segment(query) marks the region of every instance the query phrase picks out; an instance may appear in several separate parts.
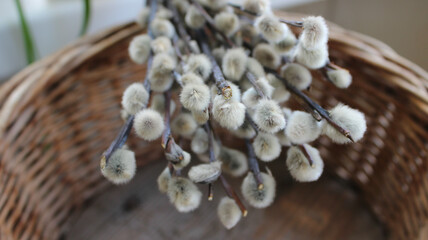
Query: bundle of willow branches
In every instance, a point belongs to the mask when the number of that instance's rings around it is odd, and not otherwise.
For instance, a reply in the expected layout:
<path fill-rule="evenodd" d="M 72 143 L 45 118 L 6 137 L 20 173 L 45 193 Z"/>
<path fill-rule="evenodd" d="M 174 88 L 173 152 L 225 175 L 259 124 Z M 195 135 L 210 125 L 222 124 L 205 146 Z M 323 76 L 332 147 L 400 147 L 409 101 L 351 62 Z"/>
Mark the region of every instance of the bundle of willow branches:
<path fill-rule="evenodd" d="M 143 83 L 134 83 L 125 90 L 122 100 L 124 125 L 116 138 L 102 156 L 101 167 L 102 174 L 113 183 L 120 184 L 128 182 L 134 175 L 136 170 L 135 154 L 124 145 L 129 134 L 134 132 L 145 141 L 153 141 L 160 138 L 168 165 L 158 178 L 159 191 L 166 194 L 178 211 L 187 212 L 194 210 L 200 205 L 202 194 L 196 184 L 208 184 L 208 201 L 213 199 L 212 185 L 219 180 L 227 196 L 221 200 L 217 210 L 221 222 L 228 229 L 236 225 L 240 218 L 248 214 L 245 206 L 224 176 L 240 177 L 246 174 L 241 186 L 242 195 L 248 204 L 256 208 L 266 208 L 274 201 L 276 184 L 270 171 L 261 172 L 258 161 L 269 162 L 278 158 L 283 147 L 287 147 L 286 165 L 293 178 L 302 182 L 316 181 L 322 173 L 324 165 L 318 150 L 308 144 L 323 134 L 339 145 L 361 140 L 366 129 L 365 116 L 360 112 L 341 103 L 327 111 L 302 92 L 310 87 L 312 80 L 311 70 L 320 71 L 322 76 L 338 88 L 348 88 L 352 79 L 348 71 L 330 62 L 328 50 L 328 27 L 322 17 L 307 17 L 299 21 L 290 21 L 278 18 L 271 12 L 269 0 L 246 0 L 242 7 L 230 4 L 223 0 L 151 0 L 148 6 L 142 10 L 136 21 L 143 28 L 147 28 L 147 33 L 134 37 L 129 46 L 129 56 L 136 64 L 147 64 L 147 73 Z M 247 154 L 223 145 L 217 132 L 221 127 L 246 142 Z M 294 96 L 304 110 L 292 110 L 286 107 L 289 97 Z M 190 150 L 183 149 L 178 138 L 190 141 Z M 297 37 L 290 28 L 301 28 L 301 33 Z M 185 175 L 184 170 L 190 164 L 192 158 L 194 163 Z M 179 101 L 172 100 L 173 95 L 179 95 Z"/>

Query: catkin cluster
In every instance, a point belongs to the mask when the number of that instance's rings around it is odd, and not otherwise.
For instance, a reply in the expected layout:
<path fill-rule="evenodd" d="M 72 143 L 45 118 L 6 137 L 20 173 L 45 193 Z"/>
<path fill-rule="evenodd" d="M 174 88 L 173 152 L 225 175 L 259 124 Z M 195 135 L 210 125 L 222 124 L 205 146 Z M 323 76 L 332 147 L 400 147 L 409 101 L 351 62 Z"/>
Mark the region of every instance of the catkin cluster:
<path fill-rule="evenodd" d="M 159 176 L 157 181 L 160 192 L 165 193 L 179 212 L 189 212 L 200 206 L 202 195 L 200 184 L 209 184 L 209 197 L 213 197 L 211 185 L 221 179 L 225 187 L 227 196 L 221 199 L 217 211 L 221 223 L 228 229 L 234 227 L 246 212 L 237 195 L 241 195 L 250 206 L 257 208 L 266 208 L 275 200 L 276 182 L 270 171 L 261 172 L 259 165 L 279 159 L 295 180 L 301 182 L 309 182 L 317 180 L 323 172 L 324 163 L 318 150 L 310 145 L 323 134 L 339 145 L 361 140 L 366 129 L 365 115 L 359 111 L 341 103 L 326 110 L 310 100 L 305 100 L 309 108 L 299 109 L 290 109 L 287 101 L 292 97 L 302 97 L 313 81 L 323 81 L 323 79 L 313 79 L 312 71 L 320 71 L 333 87 L 347 88 L 353 79 L 347 70 L 329 62 L 328 42 L 329 29 L 323 17 L 310 16 L 298 21 L 282 20 L 273 14 L 268 0 L 245 0 L 241 7 L 232 6 L 223 0 L 176 0 L 160 1 L 152 0 L 148 6 L 142 9 L 135 22 L 149 32 L 133 38 L 129 45 L 129 55 L 133 62 L 140 65 L 149 63 L 145 83 L 134 83 L 128 86 L 122 97 L 122 116 L 130 130 L 125 134 L 134 133 L 144 141 L 153 141 L 161 138 L 168 166 Z M 128 182 L 134 175 L 136 166 L 134 153 L 125 147 L 122 133 L 115 142 L 114 150 L 107 158 L 103 157 L 101 167 L 103 175 L 115 184 Z M 234 149 L 222 144 L 222 135 L 247 141 L 247 150 Z M 225 182 L 225 176 L 242 178 L 241 194 L 236 194 Z M 185 150 L 174 139 L 190 142 L 190 148 Z M 296 36 L 292 28 L 301 28 L 300 34 Z M 287 151 L 280 160 L 282 150 Z"/>

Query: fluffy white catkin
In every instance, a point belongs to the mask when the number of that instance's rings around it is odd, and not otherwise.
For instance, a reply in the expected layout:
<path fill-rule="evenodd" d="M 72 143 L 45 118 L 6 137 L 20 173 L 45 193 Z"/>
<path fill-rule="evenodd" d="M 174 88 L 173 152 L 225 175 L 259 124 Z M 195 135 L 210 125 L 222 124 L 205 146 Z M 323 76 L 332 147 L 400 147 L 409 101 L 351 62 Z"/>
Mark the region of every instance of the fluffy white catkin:
<path fill-rule="evenodd" d="M 169 38 L 162 36 L 155 39 L 151 42 L 151 48 L 155 55 L 160 53 L 164 53 L 173 54 L 173 50 L 171 41 Z"/>
<path fill-rule="evenodd" d="M 329 59 L 329 56 L 328 49 L 327 45 L 320 46 L 316 48 L 309 50 L 303 47 L 302 44 L 298 44 L 294 53 L 294 57 L 297 62 L 303 65 L 304 65 L 310 69 L 318 69 L 325 66 Z"/>
<path fill-rule="evenodd" d="M 275 133 L 284 128 L 286 123 L 284 115 L 280 107 L 275 100 L 263 99 L 257 103 L 253 117 L 255 122 L 260 129 L 266 132 L 271 133 Z"/>
<path fill-rule="evenodd" d="M 134 123 L 134 129 L 137 135 L 145 140 L 150 141 L 154 140 L 160 137 L 164 129 L 165 128 L 163 119 L 161 115 L 156 111 L 151 109 L 144 109 L 136 114 L 135 116 Z"/>
<path fill-rule="evenodd" d="M 242 96 L 242 101 L 247 108 L 254 109 L 262 98 L 257 92 L 254 87 L 250 87 L 250 88 L 246 90 Z M 270 98 L 274 89 L 267 81 L 265 78 L 260 78 L 260 79 L 256 81 L 256 83 L 265 96 L 265 97 Z"/>
<path fill-rule="evenodd" d="M 297 40 L 294 34 L 290 33 L 291 34 L 287 34 L 285 38 L 282 40 L 273 44 L 275 49 L 283 54 L 289 52 L 295 45 L 297 41 Z"/>
<path fill-rule="evenodd" d="M 231 130 L 236 129 L 244 123 L 245 117 L 245 105 L 233 99 L 225 100 L 222 95 L 218 95 L 214 98 L 213 105 L 212 114 L 214 118 L 221 126 Z"/>
<path fill-rule="evenodd" d="M 238 16 L 236 14 L 227 12 L 221 12 L 216 15 L 214 20 L 215 22 L 216 27 L 227 36 L 229 37 L 236 33 L 239 28 L 240 24 Z"/>
<path fill-rule="evenodd" d="M 276 183 L 274 178 L 270 175 L 265 173 L 261 173 L 261 177 L 263 181 L 264 189 L 259 189 L 254 177 L 253 173 L 249 172 L 242 182 L 241 189 L 243 195 L 246 201 L 252 206 L 256 208 L 265 208 L 272 204 L 275 197 L 276 189 Z"/>
<path fill-rule="evenodd" d="M 128 50 L 129 55 L 131 59 L 131 60 L 138 64 L 142 64 L 146 62 L 148 58 L 150 51 L 150 45 L 151 39 L 148 35 L 144 34 L 143 35 L 139 35 L 133 38 L 129 45 Z"/>
<path fill-rule="evenodd" d="M 190 161 L 191 161 L 191 157 L 190 153 L 189 153 L 185 151 L 183 151 L 183 159 L 177 163 L 174 163 L 173 166 L 175 170 L 180 170 L 189 165 Z"/>
<path fill-rule="evenodd" d="M 326 23 L 323 17 L 319 16 L 310 16 L 303 19 L 303 30 L 300 36 L 300 41 L 303 47 L 309 50 L 313 50 L 327 44 L 328 38 L 328 28 Z"/>
<path fill-rule="evenodd" d="M 134 115 L 139 111 L 143 108 L 142 107 L 147 105 L 149 99 L 149 95 L 142 83 L 134 83 L 129 86 L 126 89 L 123 94 L 122 99 L 122 106 L 126 111 L 129 114 Z"/>
<path fill-rule="evenodd" d="M 186 15 L 185 16 L 185 22 L 187 26 L 193 29 L 198 29 L 204 26 L 205 22 L 205 18 L 204 17 L 196 7 L 192 5 L 187 11 Z"/>
<path fill-rule="evenodd" d="M 156 55 L 153 59 L 152 67 L 149 73 L 149 80 L 151 84 L 151 90 L 158 92 L 163 92 L 167 90 L 171 87 L 173 82 L 172 73 L 176 66 L 176 62 L 174 58 L 168 54 L 162 53 Z"/>
<path fill-rule="evenodd" d="M 181 93 L 180 96 L 180 101 L 185 108 L 192 111 L 202 111 L 208 107 L 210 102 L 210 89 L 204 84 L 186 84 L 183 88 Z"/>
<path fill-rule="evenodd" d="M 335 70 L 329 70 L 327 71 L 327 75 L 329 79 L 336 87 L 341 88 L 348 88 L 352 82 L 352 77 L 348 70 L 344 69 L 339 69 Z"/>
<path fill-rule="evenodd" d="M 225 76 L 227 78 L 233 81 L 239 81 L 244 74 L 246 70 L 247 58 L 247 56 L 245 52 L 242 48 L 235 48 L 227 51 L 224 56 L 222 62 L 222 69 Z"/>
<path fill-rule="evenodd" d="M 191 149 L 194 153 L 198 154 L 202 154 L 207 152 L 209 147 L 208 142 L 208 135 L 206 131 L 202 128 L 198 128 L 195 133 L 191 141 Z"/>
<path fill-rule="evenodd" d="M 299 111 L 294 111 L 289 118 L 287 124 L 285 131 L 286 135 L 293 143 L 298 144 L 308 143 L 313 141 L 317 139 L 320 135 L 322 130 L 322 123 L 315 120 L 311 114 L 305 112 Z"/>
<path fill-rule="evenodd" d="M 150 25 L 153 35 L 156 37 L 164 36 L 170 38 L 171 40 L 175 33 L 175 29 L 172 23 L 168 20 L 161 18 L 155 18 Z"/>
<path fill-rule="evenodd" d="M 102 159 L 100 166 L 102 174 L 110 181 L 115 184 L 123 184 L 128 182 L 132 179 L 135 174 L 136 170 L 136 164 L 135 155 L 132 151 L 122 148 L 116 150 L 111 156 L 107 163 Z"/>
<path fill-rule="evenodd" d="M 287 35 L 291 34 L 289 29 L 287 25 L 280 22 L 278 18 L 275 15 L 271 14 L 266 14 L 259 17 L 255 20 L 255 25 L 258 31 L 263 35 L 265 39 L 271 42 L 278 42 L 284 39 Z"/>
<path fill-rule="evenodd" d="M 192 111 L 192 115 L 196 122 L 200 125 L 202 125 L 206 123 L 209 119 L 209 113 L 208 109 L 206 109 L 202 111 Z"/>
<path fill-rule="evenodd" d="M 198 126 L 198 125 L 193 117 L 190 113 L 184 113 L 182 112 L 172 120 L 171 124 L 171 128 L 172 132 L 186 138 L 190 138 L 195 132 Z"/>
<path fill-rule="evenodd" d="M 249 139 L 255 137 L 256 133 L 256 131 L 255 130 L 247 120 L 245 120 L 243 124 L 237 129 L 236 130 L 232 130 L 232 133 L 236 136 L 240 138 Z"/>
<path fill-rule="evenodd" d="M 150 109 L 152 109 L 158 112 L 163 116 L 164 116 L 165 112 L 165 98 L 163 94 L 159 94 L 153 94 L 150 105 Z M 170 106 L 170 113 L 171 115 L 174 113 L 176 106 L 175 102 L 172 100 L 171 99 Z"/>
<path fill-rule="evenodd" d="M 246 64 L 247 62 L 246 70 L 252 73 L 256 78 L 260 78 L 265 76 L 265 72 L 263 66 L 254 58 L 248 57 Z"/>
<path fill-rule="evenodd" d="M 141 10 L 138 14 L 135 21 L 141 28 L 146 28 L 149 18 L 150 12 L 150 8 L 145 7 L 141 9 Z"/>
<path fill-rule="evenodd" d="M 257 60 L 264 66 L 272 69 L 276 69 L 279 66 L 281 59 L 280 57 L 272 46 L 268 44 L 264 43 L 259 43 L 253 50 L 253 57 Z"/>
<path fill-rule="evenodd" d="M 241 218 L 242 213 L 239 207 L 234 200 L 228 197 L 223 197 L 220 202 L 217 209 L 217 213 L 221 223 L 224 225 L 226 229 L 230 229 L 234 227 L 239 221 Z"/>
<path fill-rule="evenodd" d="M 300 90 L 304 90 L 308 88 L 312 82 L 312 76 L 309 70 L 303 66 L 299 64 L 295 63 L 291 63 L 287 64 L 281 68 L 281 76 L 287 80 L 287 82 L 288 82 Z"/>
<path fill-rule="evenodd" d="M 170 181 L 171 177 L 170 171 L 168 167 L 166 167 L 158 177 L 157 180 L 158 188 L 161 193 L 166 193 L 168 189 L 169 179 Z"/>
<path fill-rule="evenodd" d="M 242 7 L 246 10 L 255 14 L 260 15 L 271 12 L 271 7 L 270 0 L 244 0 Z"/>
<path fill-rule="evenodd" d="M 247 158 L 245 154 L 237 150 L 229 148 L 223 146 L 220 150 L 219 157 L 218 155 L 218 160 L 222 162 L 222 168 L 223 172 L 235 177 L 239 177 L 243 175 L 248 169 L 248 165 Z"/>
<path fill-rule="evenodd" d="M 159 8 L 157 10 L 155 17 L 156 18 L 170 19 L 174 16 L 173 15 L 172 11 L 165 7 L 161 6 L 159 6 Z"/>
<path fill-rule="evenodd" d="M 294 146 L 289 148 L 287 155 L 286 164 L 288 169 L 290 173 L 294 179 L 300 182 L 310 182 L 318 180 L 321 175 L 323 171 L 324 164 L 321 158 L 318 150 L 310 146 L 311 145 L 304 144 L 303 148 L 304 147 L 311 158 L 313 162 L 312 167 L 309 163 L 309 161 L 303 152 L 299 148 Z"/>
<path fill-rule="evenodd" d="M 193 54 L 188 58 L 184 67 L 184 71 L 185 73 L 190 72 L 192 72 L 200 76 L 204 79 L 206 80 L 209 76 L 210 75 L 212 70 L 212 66 L 211 62 L 208 58 L 208 57 L 203 54 Z"/>
<path fill-rule="evenodd" d="M 188 175 L 190 179 L 191 180 L 196 183 L 210 183 L 216 180 L 220 176 L 221 172 L 221 168 L 222 162 L 220 161 L 214 161 L 214 162 L 203 164 L 196 165 L 190 168 Z"/>
<path fill-rule="evenodd" d="M 363 137 L 366 130 L 367 129 L 365 117 L 363 113 L 355 109 L 353 109 L 343 104 L 339 104 L 329 111 L 331 117 L 333 121 L 334 121 L 340 126 L 345 129 L 349 131 L 351 136 L 355 142 L 359 141 Z M 342 135 L 342 134 L 329 124 L 325 124 L 323 129 L 323 133 L 327 135 L 330 138 L 336 143 L 343 144 L 352 142 L 348 138 Z"/>
<path fill-rule="evenodd" d="M 268 74 L 266 77 L 266 78 L 268 82 L 273 88 L 274 89 L 272 94 L 271 97 L 274 100 L 279 103 L 282 103 L 288 101 L 291 95 L 289 91 L 288 91 L 283 83 L 273 75 L 272 74 Z"/>
<path fill-rule="evenodd" d="M 192 72 L 188 72 L 184 74 L 183 74 L 181 78 L 183 85 L 192 84 L 203 84 L 204 82 L 204 80 L 198 75 Z"/>
<path fill-rule="evenodd" d="M 167 194 L 171 203 L 173 203 L 176 208 L 179 212 L 189 212 L 194 210 L 200 205 L 202 194 L 194 183 L 189 180 L 189 179 L 181 177 L 172 177 L 169 182 Z"/>
<path fill-rule="evenodd" d="M 269 162 L 275 159 L 280 156 L 281 150 L 281 146 L 278 139 L 275 135 L 270 134 L 261 132 L 260 131 L 255 139 L 254 138 L 253 144 L 254 150 L 257 157 L 261 160 L 267 162 Z"/>

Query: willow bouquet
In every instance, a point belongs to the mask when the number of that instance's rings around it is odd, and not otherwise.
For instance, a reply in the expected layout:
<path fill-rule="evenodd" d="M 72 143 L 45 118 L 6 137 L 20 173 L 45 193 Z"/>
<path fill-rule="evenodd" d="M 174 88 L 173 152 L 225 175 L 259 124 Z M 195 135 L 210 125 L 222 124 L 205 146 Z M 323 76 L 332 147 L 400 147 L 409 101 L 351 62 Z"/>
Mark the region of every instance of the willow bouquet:
<path fill-rule="evenodd" d="M 129 134 L 134 133 L 145 141 L 153 141 L 160 138 L 167 162 L 165 170 L 160 173 L 157 182 L 160 191 L 166 195 L 179 212 L 190 212 L 199 206 L 203 195 L 198 186 L 207 184 L 208 200 L 212 200 L 214 196 L 212 185 L 218 182 L 223 186 L 226 196 L 221 199 L 217 211 L 219 219 L 226 228 L 233 228 L 248 211 L 238 195 L 242 195 L 246 203 L 256 208 L 266 208 L 274 202 L 276 183 L 269 169 L 262 173 L 259 163 L 274 161 L 279 157 L 282 149 L 287 149 L 285 164 L 292 177 L 299 182 L 315 181 L 322 175 L 324 164 L 319 151 L 309 144 L 322 135 L 327 135 L 334 143 L 347 144 L 358 141 L 362 138 L 366 129 L 365 116 L 359 111 L 340 103 L 328 111 L 305 95 L 312 82 L 312 73 L 317 70 L 327 83 L 339 88 L 347 88 L 353 79 L 347 70 L 330 62 L 328 50 L 328 28 L 323 18 L 311 16 L 298 21 L 279 19 L 272 13 L 269 0 L 246 0 L 240 7 L 221 0 L 151 0 L 138 16 L 136 22 L 143 28 L 147 28 L 147 34 L 136 36 L 129 45 L 129 56 L 137 64 L 147 64 L 147 73 L 143 83 L 133 83 L 125 90 L 122 100 L 124 125 L 101 159 L 101 173 L 114 184 L 128 183 L 136 173 L 135 155 L 125 144 Z M 247 149 L 246 153 L 223 145 L 219 133 L 221 129 L 243 140 Z M 240 194 L 229 185 L 226 177 L 243 177 Z M 301 106 L 301 110 L 293 110 L 287 107 L 287 101 L 293 96 Z M 190 141 L 190 149 L 183 149 L 182 141 Z M 192 162 L 192 167 L 185 169 Z"/>

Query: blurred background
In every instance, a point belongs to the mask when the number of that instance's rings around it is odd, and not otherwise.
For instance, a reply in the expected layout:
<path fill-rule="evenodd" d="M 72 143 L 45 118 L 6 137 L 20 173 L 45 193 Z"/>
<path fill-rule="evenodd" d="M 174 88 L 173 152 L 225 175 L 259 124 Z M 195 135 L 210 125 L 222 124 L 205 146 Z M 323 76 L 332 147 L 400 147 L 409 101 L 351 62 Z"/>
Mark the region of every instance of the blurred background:
<path fill-rule="evenodd" d="M 426 45 L 428 37 L 428 0 L 337 0 L 271 0 L 274 9 L 319 15 L 346 28 L 360 32 L 384 41 L 400 54 L 428 70 L 428 49 Z M 34 41 L 35 57 L 39 59 L 51 54 L 79 37 L 84 16 L 84 0 L 21 0 L 22 10 L 29 26 L 30 31 Z M 16 4 L 16 0 L 0 0 L 0 82 L 4 81 L 27 65 L 27 61 L 21 24 Z M 142 6 L 144 0 L 90 0 L 91 6 L 91 12 L 88 24 L 87 34 L 94 33 L 115 25 L 132 21 Z M 231 1 L 240 4 L 240 0 Z"/>

